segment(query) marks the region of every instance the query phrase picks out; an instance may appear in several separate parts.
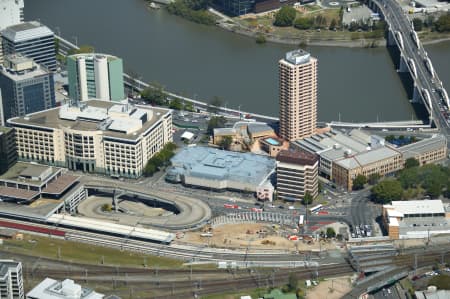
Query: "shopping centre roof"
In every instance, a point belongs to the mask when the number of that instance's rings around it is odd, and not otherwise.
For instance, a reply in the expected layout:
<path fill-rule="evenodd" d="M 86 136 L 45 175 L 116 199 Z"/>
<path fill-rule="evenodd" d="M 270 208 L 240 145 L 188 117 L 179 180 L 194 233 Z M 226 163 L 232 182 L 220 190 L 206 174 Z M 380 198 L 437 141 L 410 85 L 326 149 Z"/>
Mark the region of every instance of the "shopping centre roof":
<path fill-rule="evenodd" d="M 179 172 L 184 174 L 201 178 L 223 180 L 247 182 L 257 186 L 275 169 L 276 163 L 274 159 L 269 157 L 248 153 L 243 153 L 227 151 L 204 147 L 187 147 L 183 149 L 171 159 L 173 167 Z"/>

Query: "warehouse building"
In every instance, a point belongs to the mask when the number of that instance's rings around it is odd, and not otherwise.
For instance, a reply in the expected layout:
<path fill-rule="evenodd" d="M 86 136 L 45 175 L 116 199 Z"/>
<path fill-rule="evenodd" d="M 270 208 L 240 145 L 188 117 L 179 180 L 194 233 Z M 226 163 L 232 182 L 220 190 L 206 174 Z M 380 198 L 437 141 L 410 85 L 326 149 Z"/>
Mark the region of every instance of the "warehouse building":
<path fill-rule="evenodd" d="M 424 139 L 414 143 L 397 148 L 402 154 L 404 162 L 409 158 L 413 158 L 417 160 L 421 166 L 423 165 L 440 161 L 446 159 L 447 155 L 447 140 L 445 136 L 440 134 L 436 134 L 430 138 Z"/>
<path fill-rule="evenodd" d="M 136 178 L 142 175 L 143 170 L 148 160 L 163 148 L 165 144 L 172 141 L 172 114 L 170 109 L 136 106 L 125 103 L 116 103 L 109 101 L 89 100 L 84 102 L 75 102 L 51 109 L 7 120 L 9 124 L 16 129 L 17 146 L 19 160 L 26 161 L 32 161 L 55 166 L 66 167 L 73 170 L 80 170 L 84 172 L 94 172 L 106 174 L 115 177 L 123 177 Z"/>
<path fill-rule="evenodd" d="M 329 179 L 338 185 L 347 189 L 352 189 L 353 181 L 359 174 L 367 176 L 376 173 L 381 176 L 392 174 L 403 168 L 406 159 L 411 158 L 417 159 L 421 165 L 432 163 L 445 159 L 447 154 L 447 142 L 445 137 L 441 135 L 437 135 L 400 147 L 396 147 L 386 142 L 383 137 L 368 134 L 361 130 L 355 129 L 347 133 L 343 133 L 333 130 L 321 134 L 317 134 L 305 139 L 295 141 L 290 144 L 292 148 L 300 149 L 318 155 L 319 159 L 319 174 Z"/>
<path fill-rule="evenodd" d="M 450 221 L 449 223 L 450 214 L 448 211 L 448 207 L 445 207 L 441 200 L 414 200 L 410 201 L 392 201 L 392 204 L 383 205 L 383 223 L 391 239 L 425 238 L 433 235 L 450 233 Z"/>
<path fill-rule="evenodd" d="M 242 153 L 227 151 L 204 147 L 188 147 L 183 149 L 171 159 L 172 166 L 168 170 L 166 176 L 167 181 L 175 183 L 181 183 L 185 185 L 190 186 L 214 190 L 224 190 L 228 189 L 233 190 L 249 192 L 256 192 L 258 186 L 263 185 L 274 171 L 276 165 L 275 160 L 269 157 L 248 153 Z"/>
<path fill-rule="evenodd" d="M 381 147 L 364 152 L 354 155 L 349 155 L 342 159 L 333 162 L 333 180 L 336 184 L 345 188 L 351 190 L 353 186 L 353 181 L 358 175 L 362 175 L 368 177 L 373 174 L 377 174 L 383 176 L 394 173 L 403 168 L 403 162 L 401 153 L 388 147 Z"/>

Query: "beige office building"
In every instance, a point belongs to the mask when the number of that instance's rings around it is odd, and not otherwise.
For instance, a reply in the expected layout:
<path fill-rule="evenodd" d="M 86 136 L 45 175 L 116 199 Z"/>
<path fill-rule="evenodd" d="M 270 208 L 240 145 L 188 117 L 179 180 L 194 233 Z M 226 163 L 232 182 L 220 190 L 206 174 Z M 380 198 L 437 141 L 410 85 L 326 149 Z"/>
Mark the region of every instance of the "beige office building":
<path fill-rule="evenodd" d="M 7 120 L 9 124 L 16 129 L 18 158 L 23 161 L 32 161 L 50 165 L 66 167 L 73 170 L 80 170 L 86 172 L 96 172 L 118 177 L 126 177 L 135 178 L 141 176 L 147 161 L 167 143 L 172 141 L 172 117 L 171 110 L 160 108 L 151 108 L 144 106 L 136 106 L 98 100 L 90 100 L 85 102 L 67 105 Z"/>
<path fill-rule="evenodd" d="M 318 194 L 318 160 L 316 156 L 305 151 L 283 150 L 276 156 L 277 164 L 276 170 L 277 198 L 280 199 L 290 201 L 301 201 L 308 191 L 314 199 Z"/>
<path fill-rule="evenodd" d="M 279 80 L 280 130 L 280 136 L 288 140 L 295 140 L 305 138 L 315 134 L 317 118 L 317 59 L 310 56 L 310 54 L 300 49 L 286 53 L 286 58 L 279 61 Z"/>

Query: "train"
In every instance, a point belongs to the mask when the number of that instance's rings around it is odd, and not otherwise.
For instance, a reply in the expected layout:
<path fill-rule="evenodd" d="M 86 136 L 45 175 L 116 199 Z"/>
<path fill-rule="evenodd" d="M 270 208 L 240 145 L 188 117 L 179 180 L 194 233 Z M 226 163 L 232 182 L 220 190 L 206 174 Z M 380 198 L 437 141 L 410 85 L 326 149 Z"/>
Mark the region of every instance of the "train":
<path fill-rule="evenodd" d="M 56 236 L 61 237 L 65 237 L 65 231 L 57 229 L 48 228 L 40 226 L 36 226 L 35 224 L 31 225 L 13 222 L 10 221 L 0 220 L 0 227 L 5 227 L 15 229 L 22 231 L 26 231 L 48 235 Z"/>

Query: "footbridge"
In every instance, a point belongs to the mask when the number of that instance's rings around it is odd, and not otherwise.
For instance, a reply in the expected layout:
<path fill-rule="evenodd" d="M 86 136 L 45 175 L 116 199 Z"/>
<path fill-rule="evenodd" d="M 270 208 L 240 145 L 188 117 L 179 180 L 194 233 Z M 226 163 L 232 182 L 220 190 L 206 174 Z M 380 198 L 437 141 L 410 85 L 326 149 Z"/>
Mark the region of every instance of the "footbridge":
<path fill-rule="evenodd" d="M 448 95 L 432 64 L 432 62 L 420 41 L 411 21 L 396 0 L 369 0 L 368 4 L 371 9 L 380 14 L 387 23 L 388 28 L 387 39 L 388 47 L 398 72 L 404 75 L 404 81 L 411 98 L 411 102 L 422 103 L 428 112 L 430 125 L 435 125 L 444 135 L 449 136 L 449 125 L 446 118 L 440 111 L 440 105 L 450 106 Z"/>
<path fill-rule="evenodd" d="M 382 129 L 386 128 L 387 129 L 406 129 L 410 128 L 419 129 L 430 129 L 430 124 L 424 124 L 424 122 L 420 120 L 412 120 L 410 121 L 402 121 L 380 122 L 365 122 L 357 123 L 345 122 L 333 121 L 327 124 L 331 127 L 336 128 L 365 128 Z"/>

